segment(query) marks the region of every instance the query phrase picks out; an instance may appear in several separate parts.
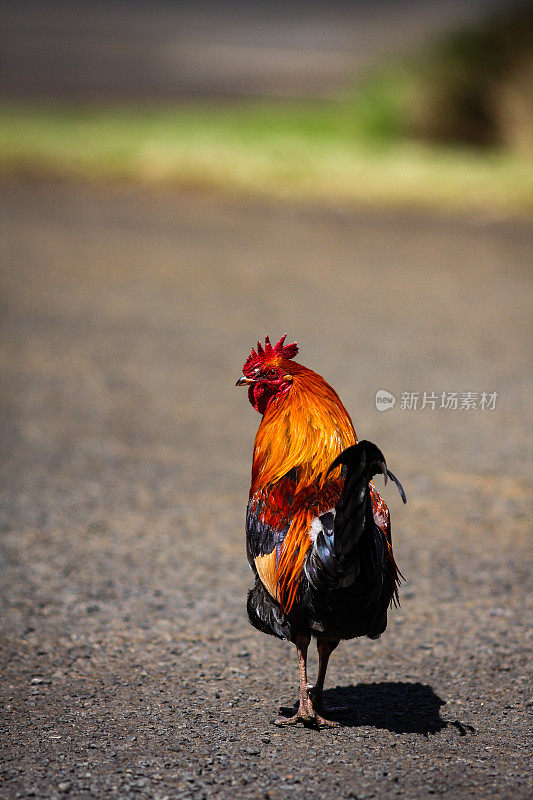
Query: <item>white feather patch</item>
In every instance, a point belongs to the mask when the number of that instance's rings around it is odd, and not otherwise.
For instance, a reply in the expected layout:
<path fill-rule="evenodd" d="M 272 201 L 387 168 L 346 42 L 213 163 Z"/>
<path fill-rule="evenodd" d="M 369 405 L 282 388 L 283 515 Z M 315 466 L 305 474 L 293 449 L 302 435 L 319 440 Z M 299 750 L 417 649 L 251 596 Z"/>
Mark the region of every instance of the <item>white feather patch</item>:
<path fill-rule="evenodd" d="M 319 516 L 312 518 L 310 527 L 308 533 L 313 544 L 315 543 L 317 537 L 319 532 L 323 531 L 323 526 L 321 520 Z M 331 513 L 335 518 L 336 508 L 332 508 L 322 514 Z"/>

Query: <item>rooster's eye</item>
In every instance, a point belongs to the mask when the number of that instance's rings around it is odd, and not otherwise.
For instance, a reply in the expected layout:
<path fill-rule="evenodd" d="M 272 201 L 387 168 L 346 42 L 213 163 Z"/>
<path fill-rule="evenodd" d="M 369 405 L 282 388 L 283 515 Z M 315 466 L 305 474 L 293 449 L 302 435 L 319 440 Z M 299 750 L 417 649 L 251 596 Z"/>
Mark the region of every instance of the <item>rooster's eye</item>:
<path fill-rule="evenodd" d="M 266 372 L 267 377 L 272 378 L 276 377 L 276 373 L 277 374 L 275 369 L 271 368 Z"/>

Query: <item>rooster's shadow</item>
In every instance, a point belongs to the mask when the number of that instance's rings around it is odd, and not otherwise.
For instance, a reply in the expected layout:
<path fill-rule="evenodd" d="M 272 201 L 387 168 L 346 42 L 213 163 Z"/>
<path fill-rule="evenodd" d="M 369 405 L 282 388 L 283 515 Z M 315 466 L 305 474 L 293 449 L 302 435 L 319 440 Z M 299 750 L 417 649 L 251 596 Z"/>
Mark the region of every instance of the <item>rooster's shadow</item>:
<path fill-rule="evenodd" d="M 325 691 L 323 697 L 325 714 L 338 722 L 344 727 L 358 727 L 369 726 L 397 733 L 414 733 L 426 736 L 437 733 L 451 724 L 457 727 L 462 736 L 471 726 L 464 726 L 460 723 L 449 723 L 441 718 L 440 709 L 445 703 L 434 691 L 431 686 L 417 682 L 380 682 L 336 687 Z"/>

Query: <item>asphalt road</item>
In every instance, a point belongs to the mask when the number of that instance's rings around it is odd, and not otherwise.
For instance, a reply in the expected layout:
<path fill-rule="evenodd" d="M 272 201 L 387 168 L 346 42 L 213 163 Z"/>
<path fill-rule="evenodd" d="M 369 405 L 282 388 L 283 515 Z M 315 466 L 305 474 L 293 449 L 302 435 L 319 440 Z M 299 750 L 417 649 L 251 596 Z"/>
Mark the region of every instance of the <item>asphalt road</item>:
<path fill-rule="evenodd" d="M 521 223 L 423 217 L 405 214 L 264 204 L 196 195 L 154 195 L 147 191 L 12 185 L 2 187 L 2 336 L 2 526 L 0 798 L 80 798 L 410 798 L 527 798 L 532 790 L 527 757 L 530 655 L 527 649 L 527 593 L 531 561 L 528 496 L 531 384 L 529 376 L 532 229 Z M 275 728 L 277 708 L 296 701 L 297 675 L 294 647 L 259 634 L 246 623 L 245 597 L 252 578 L 246 563 L 243 526 L 253 438 L 259 418 L 233 384 L 256 337 L 286 331 L 301 342 L 301 360 L 326 376 L 344 398 L 360 434 L 379 443 L 408 493 L 405 509 L 391 486 L 384 491 L 391 507 L 397 558 L 406 577 L 401 604 L 382 639 L 346 642 L 333 654 L 325 700 L 342 726 L 333 731 Z M 453 392 L 497 393 L 495 409 L 402 409 L 402 392 Z M 396 394 L 396 407 L 382 414 L 375 409 L 374 394 L 380 387 Z"/>

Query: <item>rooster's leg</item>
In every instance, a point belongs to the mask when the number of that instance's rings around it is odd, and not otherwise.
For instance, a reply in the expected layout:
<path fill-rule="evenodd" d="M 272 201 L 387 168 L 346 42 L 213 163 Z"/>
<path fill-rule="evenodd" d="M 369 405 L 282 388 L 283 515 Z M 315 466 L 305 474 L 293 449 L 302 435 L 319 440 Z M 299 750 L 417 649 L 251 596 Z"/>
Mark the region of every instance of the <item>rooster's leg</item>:
<path fill-rule="evenodd" d="M 310 694 L 310 689 L 307 678 L 307 653 L 310 640 L 310 636 L 307 634 L 297 634 L 296 643 L 298 656 L 300 689 L 299 706 L 295 715 L 291 717 L 282 717 L 275 720 L 275 724 L 279 726 L 292 725 L 301 723 L 307 726 L 330 727 L 337 724 L 328 721 L 316 713 Z"/>
<path fill-rule="evenodd" d="M 307 653 L 310 640 L 310 636 L 307 633 L 303 634 L 298 634 L 296 638 L 296 645 L 298 657 L 299 671 L 299 679 L 300 689 L 298 710 L 294 716 L 290 717 L 282 717 L 275 720 L 275 724 L 279 726 L 290 725 L 301 723 L 309 725 L 315 723 L 315 714 L 309 693 L 309 687 L 307 679 Z"/>
<path fill-rule="evenodd" d="M 323 688 L 330 655 L 339 643 L 325 640 L 317 640 L 317 648 L 319 656 L 319 666 L 316 684 L 311 691 L 315 711 L 322 711 Z M 327 724 L 331 726 L 336 724 L 328 721 L 321 716 L 322 724 Z"/>

